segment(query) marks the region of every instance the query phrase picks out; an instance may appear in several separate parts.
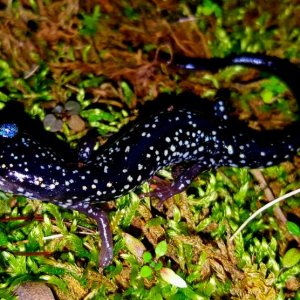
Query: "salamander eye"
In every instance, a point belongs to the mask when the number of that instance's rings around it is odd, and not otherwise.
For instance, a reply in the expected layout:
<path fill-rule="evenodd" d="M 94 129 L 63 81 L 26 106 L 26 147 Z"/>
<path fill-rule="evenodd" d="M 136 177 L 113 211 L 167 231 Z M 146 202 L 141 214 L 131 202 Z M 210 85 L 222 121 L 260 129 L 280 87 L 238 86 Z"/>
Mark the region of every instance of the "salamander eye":
<path fill-rule="evenodd" d="M 16 136 L 18 132 L 18 126 L 14 123 L 4 123 L 0 125 L 0 137 L 8 138 L 12 138 Z"/>

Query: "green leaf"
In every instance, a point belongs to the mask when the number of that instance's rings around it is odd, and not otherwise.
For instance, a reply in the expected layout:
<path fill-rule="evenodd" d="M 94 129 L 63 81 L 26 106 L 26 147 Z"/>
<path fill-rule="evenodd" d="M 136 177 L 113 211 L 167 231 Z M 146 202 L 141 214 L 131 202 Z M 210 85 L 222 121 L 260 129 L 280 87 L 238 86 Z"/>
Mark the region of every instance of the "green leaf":
<path fill-rule="evenodd" d="M 93 76 L 89 74 L 87 79 L 84 79 L 79 83 L 79 87 L 82 88 L 98 87 L 104 82 L 105 78 L 104 76 Z"/>
<path fill-rule="evenodd" d="M 1 69 L 0 78 L 1 82 L 4 79 L 11 79 L 12 77 L 12 72 L 9 65 L 6 61 L 2 60 L 0 60 L 0 71 Z"/>
<path fill-rule="evenodd" d="M 164 256 L 167 252 L 167 244 L 165 240 L 164 240 L 159 243 L 157 245 L 155 249 L 156 256 L 157 260 L 158 258 Z"/>
<path fill-rule="evenodd" d="M 68 286 L 64 279 L 62 279 L 53 275 L 52 276 L 46 275 L 44 275 L 39 278 L 47 281 L 47 283 L 52 284 L 56 286 L 60 289 L 65 292 L 68 290 Z"/>
<path fill-rule="evenodd" d="M 24 256 L 15 256 L 12 254 L 8 252 L 4 251 L 2 251 L 1 254 L 3 260 L 9 265 L 9 269 L 8 271 L 10 274 L 15 276 L 24 274 L 25 272 L 26 274 L 26 257 Z"/>
<path fill-rule="evenodd" d="M 40 266 L 40 272 L 44 272 L 52 275 L 58 275 L 60 276 L 65 274 L 66 273 L 66 269 L 60 268 L 62 267 L 57 267 L 49 265 L 42 265 L 44 266 Z"/>
<path fill-rule="evenodd" d="M 295 223 L 289 221 L 287 222 L 287 226 L 289 233 L 290 233 L 296 236 L 300 236 L 300 226 Z"/>
<path fill-rule="evenodd" d="M 130 20 L 134 21 L 139 20 L 139 12 L 138 14 L 137 10 L 133 9 L 134 8 L 127 6 L 129 7 L 125 7 L 124 9 L 124 13 Z"/>
<path fill-rule="evenodd" d="M 162 295 L 161 287 L 157 285 L 155 285 L 150 289 L 149 294 L 147 298 L 148 299 L 162 300 L 164 299 Z M 170 298 L 171 300 L 171 297 Z"/>
<path fill-rule="evenodd" d="M 273 76 L 269 77 L 269 80 L 263 83 L 262 82 L 262 87 L 266 90 L 270 91 L 273 95 L 273 97 L 280 94 L 285 92 L 287 88 L 285 84 L 280 80 L 276 77 Z"/>
<path fill-rule="evenodd" d="M 49 212 L 51 215 L 55 217 L 57 224 L 57 225 L 61 232 L 66 234 L 68 231 L 63 221 L 63 219 L 60 211 L 59 210 L 58 206 L 55 205 L 51 203 L 45 203 L 43 207 L 45 211 Z"/>
<path fill-rule="evenodd" d="M 272 103 L 274 96 L 272 92 L 273 91 L 268 90 L 264 90 L 261 92 L 261 96 L 265 104 L 266 103 Z"/>
<path fill-rule="evenodd" d="M 93 14 L 90 15 L 86 14 L 82 14 L 83 18 L 82 23 L 82 27 L 80 30 L 80 34 L 90 36 L 95 36 L 97 32 L 97 26 L 101 15 L 100 10 L 100 6 L 98 5 L 96 5 L 94 9 L 94 10 Z"/>
<path fill-rule="evenodd" d="M 83 244 L 83 240 L 77 236 L 73 234 L 69 234 L 67 235 L 66 235 L 61 243 L 64 247 L 65 248 L 69 249 L 69 250 L 74 252 L 80 257 L 90 258 L 91 253 L 87 250 L 85 248 Z"/>
<path fill-rule="evenodd" d="M 135 94 L 134 93 L 127 82 L 123 81 L 121 83 L 121 87 L 123 92 L 126 103 L 129 104 L 131 103 L 133 98 L 134 98 Z"/>
<path fill-rule="evenodd" d="M 156 264 L 155 262 L 154 269 L 157 271 L 161 270 L 163 266 L 162 262 L 157 262 Z"/>
<path fill-rule="evenodd" d="M 283 262 L 284 267 L 289 268 L 295 266 L 300 260 L 300 251 L 296 248 L 290 248 L 285 254 L 282 259 L 282 264 Z"/>
<path fill-rule="evenodd" d="M 44 245 L 44 241 L 43 240 L 44 236 L 42 228 L 42 226 L 39 222 L 39 224 L 37 224 L 33 227 L 28 236 L 28 241 L 27 248 L 26 246 L 27 251 L 34 251 L 38 249 L 38 246 L 42 246 Z"/>
<path fill-rule="evenodd" d="M 159 216 L 160 217 L 156 217 L 147 221 L 146 226 L 148 227 L 157 226 L 164 225 L 168 222 L 165 219 Z"/>
<path fill-rule="evenodd" d="M 222 14 L 222 10 L 220 6 L 217 5 L 217 4 L 210 0 L 204 0 L 202 5 L 199 5 L 197 8 L 197 14 L 202 14 L 205 16 L 209 16 L 213 14 L 218 18 L 221 18 Z"/>
<path fill-rule="evenodd" d="M 143 257 L 143 259 L 145 263 L 149 263 L 152 259 L 152 257 L 151 253 L 147 251 L 148 252 L 144 252 Z"/>
<path fill-rule="evenodd" d="M 140 275 L 144 278 L 146 278 L 151 276 L 153 272 L 153 270 L 148 266 L 144 266 L 141 268 Z"/>
<path fill-rule="evenodd" d="M 7 246 L 8 241 L 8 237 L 7 237 L 6 233 L 1 230 L 0 233 L 0 246 Z"/>

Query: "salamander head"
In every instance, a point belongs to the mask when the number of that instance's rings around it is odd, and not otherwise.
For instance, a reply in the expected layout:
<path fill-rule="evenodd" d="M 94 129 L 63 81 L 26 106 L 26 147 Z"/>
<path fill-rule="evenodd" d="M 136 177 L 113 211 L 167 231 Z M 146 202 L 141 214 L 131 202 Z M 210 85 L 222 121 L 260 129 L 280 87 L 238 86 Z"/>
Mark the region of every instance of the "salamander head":
<path fill-rule="evenodd" d="M 0 126 L 0 190 L 11 193 L 24 195 L 31 198 L 35 198 L 43 200 L 47 200 L 61 192 L 61 180 L 65 172 L 63 159 L 51 149 L 40 144 L 37 140 L 23 132 L 19 126 L 13 122 L 3 122 Z"/>

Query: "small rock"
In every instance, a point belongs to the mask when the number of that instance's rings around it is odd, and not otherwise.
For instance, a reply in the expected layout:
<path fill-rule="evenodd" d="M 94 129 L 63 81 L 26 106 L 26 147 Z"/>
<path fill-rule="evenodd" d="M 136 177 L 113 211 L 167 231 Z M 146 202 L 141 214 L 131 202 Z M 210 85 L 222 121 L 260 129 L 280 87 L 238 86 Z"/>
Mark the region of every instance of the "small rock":
<path fill-rule="evenodd" d="M 40 299 L 47 300 L 55 300 L 54 296 L 51 290 L 45 283 L 41 282 L 26 282 L 15 289 L 14 294 L 19 297 L 17 298 L 20 300 L 42 300 Z"/>

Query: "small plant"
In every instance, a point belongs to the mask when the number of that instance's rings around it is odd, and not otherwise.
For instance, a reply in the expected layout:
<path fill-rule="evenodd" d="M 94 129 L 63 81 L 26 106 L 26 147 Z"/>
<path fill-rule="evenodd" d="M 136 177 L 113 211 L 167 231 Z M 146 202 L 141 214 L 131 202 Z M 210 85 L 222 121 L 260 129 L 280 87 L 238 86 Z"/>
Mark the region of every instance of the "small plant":
<path fill-rule="evenodd" d="M 98 24 L 100 16 L 101 16 L 100 7 L 99 5 L 96 5 L 94 8 L 93 14 L 89 15 L 84 13 L 82 13 L 82 28 L 80 29 L 80 33 L 81 35 L 94 36 L 96 35 L 97 31 Z"/>

